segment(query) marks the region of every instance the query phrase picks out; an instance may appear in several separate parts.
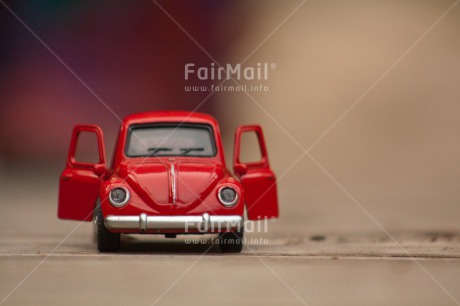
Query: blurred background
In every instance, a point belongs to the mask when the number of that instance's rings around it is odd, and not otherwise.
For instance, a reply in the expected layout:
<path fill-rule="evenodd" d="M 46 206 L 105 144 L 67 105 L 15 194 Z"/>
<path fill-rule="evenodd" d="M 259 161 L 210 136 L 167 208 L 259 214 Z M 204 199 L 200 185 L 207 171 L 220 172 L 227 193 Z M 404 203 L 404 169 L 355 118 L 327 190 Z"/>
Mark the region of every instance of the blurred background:
<path fill-rule="evenodd" d="M 105 133 L 107 156 L 111 157 L 120 118 L 132 113 L 150 110 L 181 109 L 211 113 L 220 120 L 229 166 L 232 158 L 234 130 L 240 124 L 255 123 L 263 125 L 272 168 L 280 179 L 278 184 L 281 218 L 273 227 L 272 235 L 306 235 L 345 232 L 372 232 L 380 229 L 346 193 L 350 195 L 390 232 L 407 231 L 459 231 L 460 205 L 460 74 L 460 6 L 455 7 L 388 72 L 384 74 L 453 4 L 453 0 L 335 1 L 160 1 L 156 4 L 150 1 L 7 1 L 3 2 L 37 35 L 32 34 L 4 5 L 0 5 L 0 172 L 1 182 L 0 211 L 31 198 L 55 215 L 59 172 L 64 168 L 72 127 L 81 123 L 99 124 Z M 189 85 L 218 85 L 216 80 L 184 79 L 184 65 L 190 63 L 208 68 L 213 61 L 208 54 L 221 65 L 242 63 L 246 66 L 269 63 L 268 80 L 240 81 L 247 85 L 264 85 L 269 91 L 255 92 L 187 92 L 184 88 Z M 14 215 L 1 213 L 3 227 L 8 227 Z M 312 145 L 311 154 L 321 166 L 302 153 Z M 340 121 L 336 122 L 357 99 L 361 100 Z M 41 200 L 42 193 L 50 194 L 46 201 Z M 8 191 L 22 196 L 5 196 Z M 223 85 L 236 85 L 231 80 Z"/>

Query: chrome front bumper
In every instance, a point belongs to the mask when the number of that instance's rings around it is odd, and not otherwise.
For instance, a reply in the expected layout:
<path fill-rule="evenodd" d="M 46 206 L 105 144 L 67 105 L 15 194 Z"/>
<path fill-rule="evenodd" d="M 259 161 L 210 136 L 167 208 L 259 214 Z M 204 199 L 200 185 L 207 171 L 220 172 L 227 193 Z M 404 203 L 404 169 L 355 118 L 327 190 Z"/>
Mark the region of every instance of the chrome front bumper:
<path fill-rule="evenodd" d="M 138 216 L 117 216 L 109 215 L 104 219 L 104 223 L 107 229 L 111 230 L 120 231 L 126 230 L 127 231 L 152 232 L 174 231 L 186 233 L 189 232 L 197 232 L 204 233 L 233 231 L 243 227 L 243 217 L 236 215 L 220 216 L 210 215 L 206 213 L 200 216 L 149 216 L 143 213 Z"/>

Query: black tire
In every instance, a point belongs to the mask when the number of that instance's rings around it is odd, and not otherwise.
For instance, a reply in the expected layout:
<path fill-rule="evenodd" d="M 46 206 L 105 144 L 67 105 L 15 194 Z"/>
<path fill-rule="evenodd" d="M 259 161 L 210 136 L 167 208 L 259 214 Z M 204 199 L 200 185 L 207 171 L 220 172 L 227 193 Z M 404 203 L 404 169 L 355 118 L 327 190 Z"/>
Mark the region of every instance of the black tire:
<path fill-rule="evenodd" d="M 243 250 L 244 226 L 237 231 L 235 232 L 231 232 L 221 233 L 219 236 L 219 243 L 221 251 L 221 252 L 226 253 L 239 253 Z"/>
<path fill-rule="evenodd" d="M 99 252 L 117 252 L 120 247 L 120 234 L 111 232 L 107 230 L 104 224 L 104 221 L 100 205 L 98 205 L 95 212 L 96 216 L 97 234 L 97 245 Z"/>

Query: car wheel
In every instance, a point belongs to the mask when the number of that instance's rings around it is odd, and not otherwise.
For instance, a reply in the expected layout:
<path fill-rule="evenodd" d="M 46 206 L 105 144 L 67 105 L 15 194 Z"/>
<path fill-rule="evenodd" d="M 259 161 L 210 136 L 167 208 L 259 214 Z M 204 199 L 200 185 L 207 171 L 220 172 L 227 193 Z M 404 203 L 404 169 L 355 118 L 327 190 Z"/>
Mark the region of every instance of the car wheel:
<path fill-rule="evenodd" d="M 221 233 L 219 236 L 219 242 L 220 248 L 223 253 L 240 253 L 242 250 L 243 246 L 244 230 L 244 226 L 237 231 L 235 232 L 231 232 Z"/>
<path fill-rule="evenodd" d="M 100 252 L 115 252 L 119 250 L 120 246 L 120 234 L 111 232 L 107 230 L 104 224 L 104 220 L 100 206 L 99 204 L 96 209 L 96 217 L 97 239 L 97 247 Z"/>

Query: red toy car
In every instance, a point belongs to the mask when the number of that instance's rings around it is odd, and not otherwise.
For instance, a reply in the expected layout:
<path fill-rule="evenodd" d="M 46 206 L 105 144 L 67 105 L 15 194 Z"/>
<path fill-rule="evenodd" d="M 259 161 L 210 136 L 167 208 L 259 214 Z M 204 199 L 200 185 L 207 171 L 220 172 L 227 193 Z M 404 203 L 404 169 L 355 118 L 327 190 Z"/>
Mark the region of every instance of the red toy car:
<path fill-rule="evenodd" d="M 241 126 L 236 130 L 234 153 L 234 177 L 226 167 L 218 122 L 210 115 L 187 112 L 170 111 L 141 113 L 128 116 L 122 122 L 111 167 L 107 167 L 102 130 L 97 125 L 79 125 L 74 128 L 66 166 L 60 177 L 58 213 L 58 218 L 95 222 L 99 252 L 116 252 L 120 246 L 120 234 L 162 234 L 173 239 L 178 234 L 219 233 L 219 246 L 223 252 L 241 252 L 243 244 L 245 205 L 248 219 L 253 220 L 278 217 L 278 209 L 275 177 L 269 166 L 266 148 L 261 128 L 257 125 Z M 246 163 L 240 162 L 240 144 L 243 133 L 255 133 L 260 147 L 261 161 Z M 98 162 L 91 163 L 80 160 L 76 156 L 79 140 L 84 133 L 98 139 Z"/>

